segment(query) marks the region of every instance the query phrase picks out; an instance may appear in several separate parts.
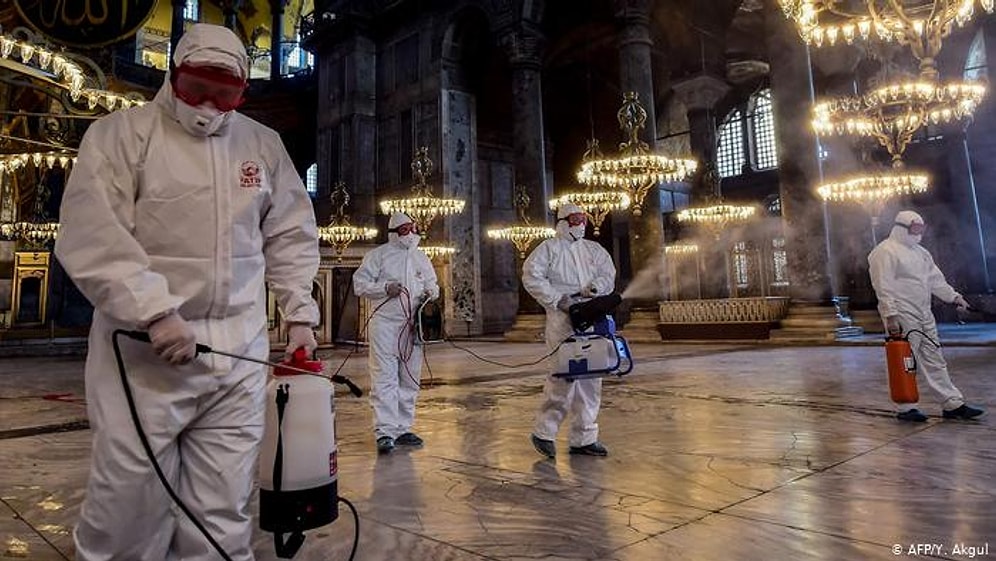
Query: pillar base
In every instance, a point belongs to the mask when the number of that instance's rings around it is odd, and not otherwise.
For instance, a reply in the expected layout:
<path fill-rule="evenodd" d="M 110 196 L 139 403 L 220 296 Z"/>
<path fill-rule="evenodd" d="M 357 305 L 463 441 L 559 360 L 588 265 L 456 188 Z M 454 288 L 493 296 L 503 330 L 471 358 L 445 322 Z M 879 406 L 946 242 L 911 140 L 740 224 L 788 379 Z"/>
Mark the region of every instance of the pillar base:
<path fill-rule="evenodd" d="M 504 333 L 504 340 L 511 342 L 544 342 L 545 320 L 545 313 L 537 313 L 519 312 L 516 316 L 515 321 L 510 329 Z"/>
<path fill-rule="evenodd" d="M 842 318 L 838 316 L 836 309 L 833 305 L 824 305 L 793 303 L 786 317 L 780 321 L 780 328 L 771 330 L 770 335 L 770 341 L 777 343 L 827 343 L 843 338 L 863 335 L 862 327 L 854 326 L 850 318 Z"/>
<path fill-rule="evenodd" d="M 630 318 L 623 328 L 618 331 L 618 334 L 625 338 L 629 343 L 662 343 L 662 337 L 657 325 L 660 323 L 660 312 L 656 310 L 632 310 L 630 314 Z"/>

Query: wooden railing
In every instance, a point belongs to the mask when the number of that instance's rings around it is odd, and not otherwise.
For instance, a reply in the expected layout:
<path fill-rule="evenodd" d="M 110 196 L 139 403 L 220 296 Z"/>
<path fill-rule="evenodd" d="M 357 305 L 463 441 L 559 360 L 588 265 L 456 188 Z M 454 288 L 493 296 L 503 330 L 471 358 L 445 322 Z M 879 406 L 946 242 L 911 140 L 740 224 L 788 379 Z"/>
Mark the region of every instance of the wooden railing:
<path fill-rule="evenodd" d="M 789 297 L 753 297 L 745 298 L 674 301 L 659 302 L 660 322 L 667 324 L 734 323 L 776 322 L 787 315 L 789 306 Z"/>

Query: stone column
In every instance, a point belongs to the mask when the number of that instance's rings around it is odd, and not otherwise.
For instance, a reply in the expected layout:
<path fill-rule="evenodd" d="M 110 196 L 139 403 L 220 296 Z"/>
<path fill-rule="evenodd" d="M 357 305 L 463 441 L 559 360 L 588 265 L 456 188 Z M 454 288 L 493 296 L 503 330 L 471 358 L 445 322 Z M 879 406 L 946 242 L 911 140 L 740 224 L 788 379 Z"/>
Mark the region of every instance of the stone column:
<path fill-rule="evenodd" d="M 548 223 L 548 214 L 545 202 L 551 198 L 552 192 L 547 183 L 544 123 L 541 82 L 541 58 L 543 38 L 539 32 L 530 28 L 524 28 L 510 32 L 502 38 L 501 42 L 507 52 L 512 72 L 512 84 L 515 113 L 513 126 L 514 136 L 513 141 L 515 176 L 514 184 L 525 186 L 532 203 L 527 212 L 534 225 Z"/>
<path fill-rule="evenodd" d="M 650 34 L 650 10 L 653 4 L 652 0 L 615 0 L 614 5 L 617 27 L 617 41 L 619 60 L 620 92 L 635 92 L 647 115 L 645 126 L 640 134 L 641 140 L 647 143 L 652 151 L 656 149 L 656 116 L 653 67 L 651 52 L 653 44 Z M 629 213 L 624 219 L 619 221 L 621 226 L 628 227 L 628 256 L 617 255 L 617 267 L 620 285 L 628 284 L 646 264 L 660 262 L 663 245 L 663 221 L 660 203 L 660 187 L 654 184 L 648 191 L 641 205 L 642 212 L 640 216 Z M 626 320 L 624 310 L 620 310 L 620 319 L 625 319 L 626 336 L 632 341 L 661 341 L 656 326 L 659 320 L 656 300 L 637 300 L 632 303 L 632 312 Z"/>
<path fill-rule="evenodd" d="M 514 184 L 524 186 L 531 203 L 526 210 L 526 215 L 534 226 L 550 224 L 550 214 L 547 209 L 547 202 L 552 196 L 552 189 L 547 180 L 544 122 L 541 81 L 541 57 L 543 45 L 543 38 L 539 31 L 525 25 L 521 28 L 511 31 L 501 38 L 501 43 L 507 53 L 512 71 L 512 84 L 515 113 L 513 128 L 513 146 L 515 175 Z M 521 282 L 522 259 L 516 256 L 519 296 L 517 314 L 540 314 L 544 311 L 524 289 Z"/>
<path fill-rule="evenodd" d="M 768 1 L 765 12 L 765 40 L 771 68 L 771 83 L 774 106 L 775 131 L 778 151 L 778 167 L 783 228 L 788 252 L 791 297 L 796 301 L 829 302 L 831 292 L 826 245 L 823 204 L 814 191 L 820 175 L 816 137 L 810 123 L 814 97 L 808 52 L 792 22 L 785 17 L 774 1 Z"/>
<path fill-rule="evenodd" d="M 618 42 L 620 77 L 620 90 L 638 92 L 640 102 L 647 113 L 646 125 L 640 137 L 654 150 L 656 142 L 656 127 L 654 81 L 651 52 L 653 44 L 649 27 L 649 11 L 652 4 L 651 0 L 615 0 L 615 14 L 618 25 Z M 658 256 L 663 244 L 663 227 L 660 204 L 659 187 L 655 185 L 648 192 L 643 202 L 641 217 L 629 215 L 629 262 L 619 269 L 625 271 L 628 265 L 630 275 L 635 275 L 639 270 L 640 264 Z"/>
<path fill-rule="evenodd" d="M 443 197 L 465 200 L 464 212 L 445 218 L 447 237 L 456 248 L 456 252 L 450 259 L 450 289 L 446 294 L 446 309 L 445 328 L 450 335 L 480 335 L 483 331 L 483 313 L 480 253 L 481 237 L 479 192 L 477 174 L 477 131 L 475 97 L 470 93 L 456 87 L 454 78 L 459 72 L 452 61 L 443 61 L 440 97 L 440 121 L 442 126 L 440 163 Z"/>
<path fill-rule="evenodd" d="M 180 38 L 184 32 L 184 9 L 186 4 L 185 0 L 172 0 L 170 42 L 170 55 L 176 52 L 176 48 Z M 172 58 L 166 62 L 168 67 L 172 68 Z"/>
<path fill-rule="evenodd" d="M 702 74 L 677 83 L 673 86 L 676 96 L 686 106 L 690 132 L 690 144 L 693 156 L 699 163 L 699 169 L 693 184 L 693 205 L 703 204 L 716 194 L 719 178 L 715 171 L 717 142 L 717 126 L 713 108 L 731 90 L 726 81 L 711 74 Z M 729 298 L 729 284 L 727 264 L 727 244 L 715 243 L 703 244 L 700 254 L 705 270 L 718 273 L 706 275 L 703 281 L 703 298 Z"/>
<path fill-rule="evenodd" d="M 237 15 L 243 1 L 244 0 L 222 0 L 220 3 L 223 14 L 223 25 L 228 28 L 236 32 L 237 32 Z"/>
<path fill-rule="evenodd" d="M 279 80 L 281 73 L 284 5 L 284 0 L 270 0 L 271 20 L 271 38 L 270 55 L 271 59 L 270 72 L 270 78 L 274 81 Z"/>

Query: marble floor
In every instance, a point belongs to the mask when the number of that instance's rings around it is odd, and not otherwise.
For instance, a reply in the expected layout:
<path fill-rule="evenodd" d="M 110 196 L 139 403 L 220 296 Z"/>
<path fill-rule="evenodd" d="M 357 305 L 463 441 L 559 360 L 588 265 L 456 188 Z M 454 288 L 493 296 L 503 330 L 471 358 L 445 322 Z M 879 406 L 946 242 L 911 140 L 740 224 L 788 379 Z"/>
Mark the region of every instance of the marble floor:
<path fill-rule="evenodd" d="M 527 440 L 542 383 L 542 367 L 505 368 L 482 362 L 446 343 L 429 348 L 428 383 L 419 400 L 417 430 L 426 440 L 425 447 L 378 457 L 373 442 L 367 401 L 338 393 L 339 490 L 360 512 L 358 560 L 420 561 L 525 560 L 688 561 L 737 560 L 996 559 L 996 424 L 991 413 L 976 421 L 943 421 L 932 391 L 922 387 L 922 407 L 932 418 L 923 425 L 895 421 L 887 396 L 882 348 L 866 344 L 802 347 L 735 345 L 636 345 L 634 374 L 604 382 L 600 437 L 610 450 L 608 458 L 568 456 L 563 434 L 556 461 L 541 460 Z M 83 493 L 89 453 L 80 357 L 0 358 L 0 559 L 62 560 L 74 558 L 71 531 Z M 996 411 L 996 344 L 976 330 L 968 344 L 945 338 L 952 377 L 972 403 Z M 347 560 L 354 530 L 352 517 L 344 506 L 338 522 L 310 532 L 296 560 Z M 457 344 L 498 362 L 523 363 L 544 355 L 541 345 L 465 342 Z M 325 354 L 333 368 L 348 359 L 343 371 L 366 390 L 365 353 L 342 349 Z M 255 535 L 256 559 L 275 560 L 271 535 Z"/>

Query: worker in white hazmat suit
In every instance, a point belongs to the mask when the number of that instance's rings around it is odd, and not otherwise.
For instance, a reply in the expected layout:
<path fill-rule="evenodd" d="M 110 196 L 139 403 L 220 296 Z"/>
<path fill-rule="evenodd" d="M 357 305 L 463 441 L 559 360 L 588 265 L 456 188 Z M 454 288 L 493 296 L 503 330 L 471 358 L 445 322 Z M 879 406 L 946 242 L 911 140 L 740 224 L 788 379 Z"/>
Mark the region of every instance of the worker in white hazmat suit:
<path fill-rule="evenodd" d="M 264 418 L 266 367 L 212 355 L 195 356 L 195 343 L 258 359 L 269 358 L 265 281 L 276 297 L 289 333 L 287 352 L 317 347 L 312 329 L 320 317 L 310 292 L 319 261 L 315 219 L 310 199 L 277 133 L 235 111 L 245 90 L 248 62 L 244 45 L 229 29 L 197 23 L 178 41 L 173 70 L 151 104 L 115 112 L 93 123 L 84 137 L 62 201 L 60 234 L 55 249 L 58 259 L 95 308 L 85 372 L 88 417 L 93 434 L 91 471 L 79 521 L 74 533 L 78 561 L 216 560 L 219 555 L 169 499 L 144 453 L 130 418 L 110 341 L 113 329 L 148 330 L 152 344 L 122 339 L 123 359 L 145 433 L 170 485 L 234 560 L 252 560 L 249 502 Z"/>
<path fill-rule="evenodd" d="M 904 210 L 897 214 L 889 237 L 877 245 L 868 256 L 871 280 L 878 299 L 878 310 L 888 333 L 893 336 L 907 334 L 918 368 L 931 387 L 940 395 L 944 418 L 970 419 L 983 414 L 983 410 L 966 405 L 962 394 L 951 381 L 941 349 L 934 343 L 939 343 L 938 331 L 931 309 L 931 296 L 966 310 L 968 305 L 963 296 L 948 284 L 928 250 L 919 245 L 925 229 L 924 219 L 914 211 Z M 928 418 L 914 404 L 899 404 L 898 420 L 924 422 Z"/>
<path fill-rule="evenodd" d="M 369 300 L 374 311 L 367 328 L 370 345 L 368 365 L 371 379 L 370 402 L 373 408 L 376 445 L 379 453 L 390 453 L 396 445 L 422 446 L 422 439 L 411 431 L 414 421 L 416 400 L 419 392 L 422 361 L 422 347 L 415 344 L 414 322 L 421 302 L 439 298 L 439 288 L 435 272 L 428 257 L 417 248 L 420 238 L 414 221 L 404 213 L 394 213 L 389 220 L 388 242 L 367 253 L 353 276 L 354 293 Z"/>
<path fill-rule="evenodd" d="M 596 242 L 584 239 L 587 220 L 583 210 L 574 204 L 562 204 L 557 211 L 556 236 L 541 243 L 524 262 L 522 282 L 526 290 L 544 307 L 546 315 L 545 341 L 548 348 L 552 351 L 573 332 L 567 312 L 571 304 L 581 299 L 608 294 L 613 291 L 616 272 L 609 253 Z M 598 440 L 598 427 L 596 420 L 600 407 L 602 378 L 580 379 L 572 382 L 553 376 L 552 370 L 545 380 L 543 402 L 537 414 L 531 440 L 535 448 L 541 454 L 553 459 L 556 454 L 555 439 L 560 426 L 569 410 L 573 416 L 568 440 L 570 454 L 607 455 L 607 450 Z"/>

